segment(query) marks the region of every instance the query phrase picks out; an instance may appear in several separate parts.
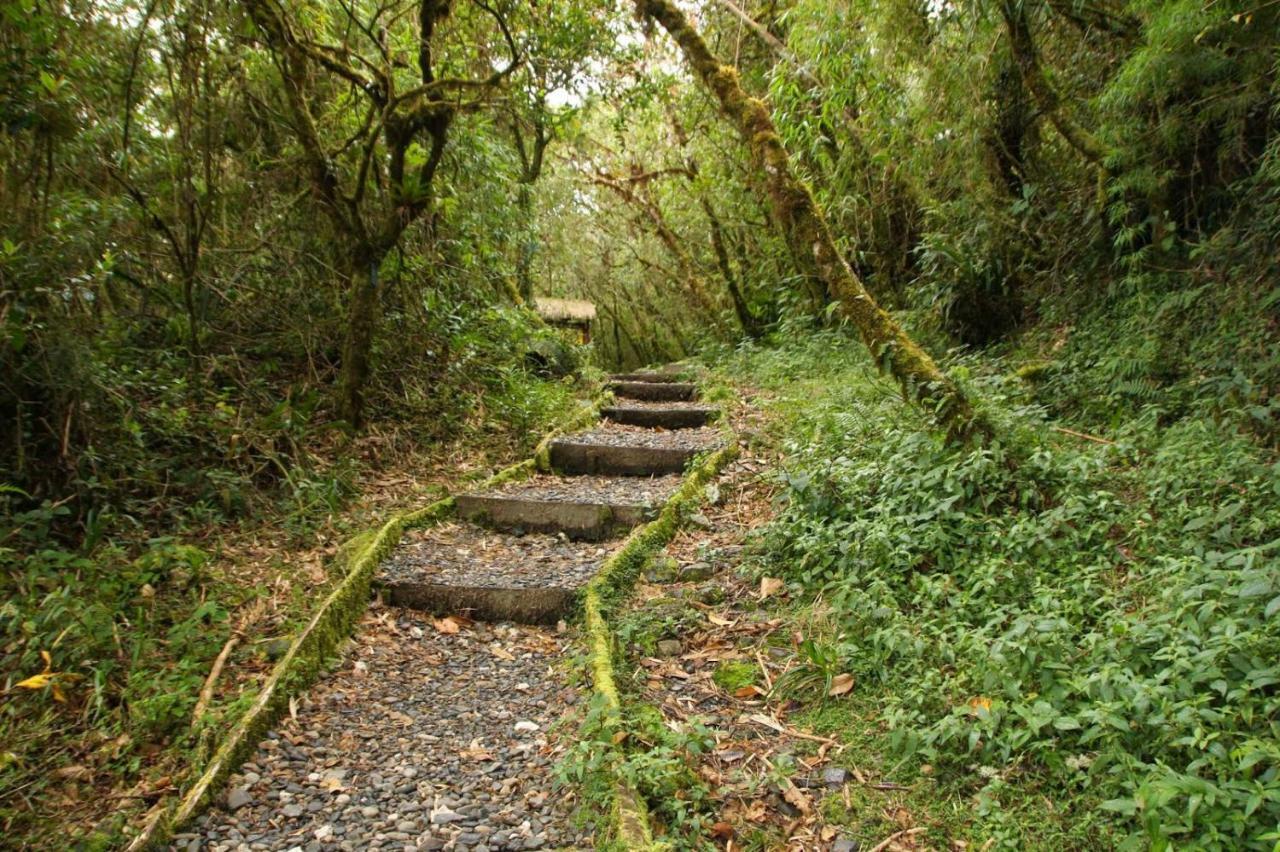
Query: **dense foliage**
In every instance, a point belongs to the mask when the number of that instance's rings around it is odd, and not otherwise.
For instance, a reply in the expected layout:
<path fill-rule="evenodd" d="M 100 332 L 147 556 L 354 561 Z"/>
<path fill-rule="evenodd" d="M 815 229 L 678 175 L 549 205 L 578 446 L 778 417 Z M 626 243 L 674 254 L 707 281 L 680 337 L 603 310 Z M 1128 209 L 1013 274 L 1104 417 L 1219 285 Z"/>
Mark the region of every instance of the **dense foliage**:
<path fill-rule="evenodd" d="M 1271 848 L 1280 808 L 1277 739 L 1280 704 L 1280 583 L 1274 566 L 1280 537 L 1280 464 L 1215 415 L 1189 416 L 1166 428 L 1156 407 L 1132 411 L 1102 444 L 1058 431 L 1018 377 L 989 372 L 1007 362 L 979 364 L 973 381 L 1002 416 L 1004 440 L 979 450 L 942 445 L 865 367 L 848 367 L 848 342 L 833 334 L 782 351 L 741 353 L 732 368 L 780 393 L 787 420 L 787 508 L 766 534 L 766 568 L 823 597 L 835 623 L 812 664 L 852 672 L 888 727 L 888 757 L 937 766 L 940 780 L 977 793 L 989 831 L 1011 842 L 1106 847 L 1129 835 L 1135 845 L 1187 844 L 1196 848 Z M 1029 785 L 1059 804 L 1067 831 L 1059 842 L 1004 812 L 1009 799 Z"/>
<path fill-rule="evenodd" d="M 820 375 L 839 386 L 796 421 L 791 506 L 769 538 L 797 585 L 829 592 L 846 629 L 837 646 L 867 680 L 902 685 L 885 704 L 898 752 L 987 773 L 986 792 L 1029 778 L 1071 798 L 1082 842 L 1142 835 L 1223 847 L 1266 843 L 1261 825 L 1275 821 L 1275 449 L 1280 438 L 1280 310 L 1273 243 L 1280 228 L 1280 4 L 1227 0 L 830 0 L 550 3 L 527 0 L 240 0 L 4 0 L 0 11 L 0 711 L 0 832 L 26 832 L 59 800 L 87 824 L 107 814 L 85 791 L 108 777 L 142 807 L 197 737 L 189 718 L 210 659 L 271 591 L 227 572 L 218 552 L 271 529 L 308 544 L 375 478 L 451 452 L 511 451 L 566 408 L 575 366 L 631 367 L 747 345 L 736 368 L 777 389 Z M 978 402 L 980 447 L 944 444 L 839 341 L 842 315 L 912 328 L 911 337 L 863 337 L 916 403 Z M 573 347 L 529 310 L 535 296 L 589 298 L 598 311 L 591 347 Z M 271 626 L 282 629 L 307 603 L 296 587 Z"/>

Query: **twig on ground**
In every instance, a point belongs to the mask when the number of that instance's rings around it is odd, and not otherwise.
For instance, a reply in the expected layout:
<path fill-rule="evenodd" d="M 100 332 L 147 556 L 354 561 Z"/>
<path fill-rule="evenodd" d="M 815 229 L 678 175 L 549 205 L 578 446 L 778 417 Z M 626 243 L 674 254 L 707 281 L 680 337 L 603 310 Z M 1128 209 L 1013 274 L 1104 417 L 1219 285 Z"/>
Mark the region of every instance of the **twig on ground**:
<path fill-rule="evenodd" d="M 1116 445 L 1115 441 L 1063 427 L 1054 426 L 1053 429 L 1060 433 L 1090 441 L 1106 445 Z"/>
<path fill-rule="evenodd" d="M 239 634 L 233 634 L 224 645 L 214 662 L 201 690 L 192 715 L 192 726 L 197 725 L 212 699 L 215 684 L 222 671 L 231 652 L 240 640 Z"/>

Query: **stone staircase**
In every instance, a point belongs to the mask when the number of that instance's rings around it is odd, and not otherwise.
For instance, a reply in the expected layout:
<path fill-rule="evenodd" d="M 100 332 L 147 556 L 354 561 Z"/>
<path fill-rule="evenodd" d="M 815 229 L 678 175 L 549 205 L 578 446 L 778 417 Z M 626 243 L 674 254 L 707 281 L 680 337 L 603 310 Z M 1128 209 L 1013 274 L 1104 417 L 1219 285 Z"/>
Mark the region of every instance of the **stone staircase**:
<path fill-rule="evenodd" d="M 696 386 L 667 371 L 616 374 L 609 383 L 617 402 L 601 411 L 605 421 L 591 429 L 557 438 L 549 445 L 552 473 L 457 497 L 457 521 L 409 534 L 382 567 L 376 583 L 387 603 L 443 614 L 461 614 L 477 620 L 553 624 L 571 611 L 576 595 L 630 529 L 652 518 L 676 488 L 687 465 L 695 456 L 722 446 L 721 432 L 710 426 L 719 413 L 715 407 L 699 404 Z"/>

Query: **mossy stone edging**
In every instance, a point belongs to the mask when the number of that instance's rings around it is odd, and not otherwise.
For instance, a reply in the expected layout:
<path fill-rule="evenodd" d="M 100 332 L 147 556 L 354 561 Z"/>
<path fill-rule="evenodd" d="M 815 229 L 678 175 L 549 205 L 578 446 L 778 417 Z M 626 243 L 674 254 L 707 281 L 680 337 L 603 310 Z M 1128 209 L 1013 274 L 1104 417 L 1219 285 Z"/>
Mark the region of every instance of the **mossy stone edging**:
<path fill-rule="evenodd" d="M 600 570 L 583 590 L 583 606 L 588 642 L 588 655 L 594 690 L 603 700 L 605 713 L 604 726 L 608 735 L 600 741 L 610 752 L 604 763 L 614 767 L 624 759 L 621 744 L 624 731 L 613 663 L 616 644 L 606 614 L 624 599 L 647 562 L 674 537 L 688 515 L 703 502 L 706 486 L 738 453 L 737 435 L 726 429 L 727 445 L 695 463 L 678 490 L 666 503 L 656 520 L 634 530 L 621 547 L 603 563 Z M 666 845 L 654 839 L 646 803 L 620 778 L 614 777 L 610 829 L 621 848 L 630 850 L 664 850 Z"/>
<path fill-rule="evenodd" d="M 418 510 L 396 515 L 379 528 L 361 533 L 344 544 L 341 550 L 348 566 L 344 578 L 328 595 L 290 645 L 249 706 L 224 737 L 198 779 L 177 803 L 156 808 L 141 831 L 127 845 L 128 852 L 156 849 L 169 841 L 176 830 L 202 811 L 229 775 L 242 763 L 288 707 L 288 700 L 314 681 L 326 661 L 347 638 L 367 606 L 375 570 L 397 544 L 406 530 L 424 526 L 449 516 L 456 506 L 452 495 Z M 479 486 L 486 489 L 523 479 L 546 468 L 551 440 L 562 432 L 589 424 L 598 418 L 598 397 L 542 439 L 533 456 L 499 472 Z"/>

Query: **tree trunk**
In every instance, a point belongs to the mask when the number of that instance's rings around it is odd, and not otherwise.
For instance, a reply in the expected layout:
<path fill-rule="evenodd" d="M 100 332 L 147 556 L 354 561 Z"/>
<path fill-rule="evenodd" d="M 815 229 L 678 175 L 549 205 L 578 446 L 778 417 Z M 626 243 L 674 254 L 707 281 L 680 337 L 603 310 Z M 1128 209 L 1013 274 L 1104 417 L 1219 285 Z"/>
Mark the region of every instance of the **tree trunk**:
<path fill-rule="evenodd" d="M 339 383 L 339 414 L 354 430 L 363 427 L 365 411 L 365 392 L 371 369 L 371 353 L 379 311 L 378 272 L 381 259 L 372 250 L 359 249 L 352 252 L 348 274 L 348 307 Z"/>
<path fill-rule="evenodd" d="M 521 221 L 520 226 L 522 231 L 517 256 L 517 286 L 519 294 L 524 303 L 532 308 L 534 296 L 532 276 L 532 263 L 537 244 L 536 227 L 531 218 L 532 201 L 531 182 L 522 180 L 518 187 L 517 204 Z"/>
<path fill-rule="evenodd" d="M 733 68 L 719 64 L 699 34 L 670 0 L 636 0 L 637 12 L 655 20 L 677 41 L 689 66 L 715 97 L 723 114 L 733 122 L 748 147 L 755 168 L 759 172 L 781 234 L 793 250 L 801 271 L 820 281 L 835 300 L 842 315 L 854 325 L 876 361 L 899 381 L 905 395 L 925 408 L 952 438 L 965 440 L 992 435 L 991 425 L 977 414 L 965 394 L 875 301 L 837 250 L 826 221 L 807 186 L 794 176 L 785 150 L 764 102 L 746 95 Z"/>
<path fill-rule="evenodd" d="M 736 314 L 745 334 L 752 339 L 759 339 L 763 334 L 764 328 L 758 317 L 752 312 L 733 273 L 724 237 L 723 228 L 712 204 L 705 195 L 700 195 L 699 200 L 709 223 L 713 250 L 719 267 Z"/>

